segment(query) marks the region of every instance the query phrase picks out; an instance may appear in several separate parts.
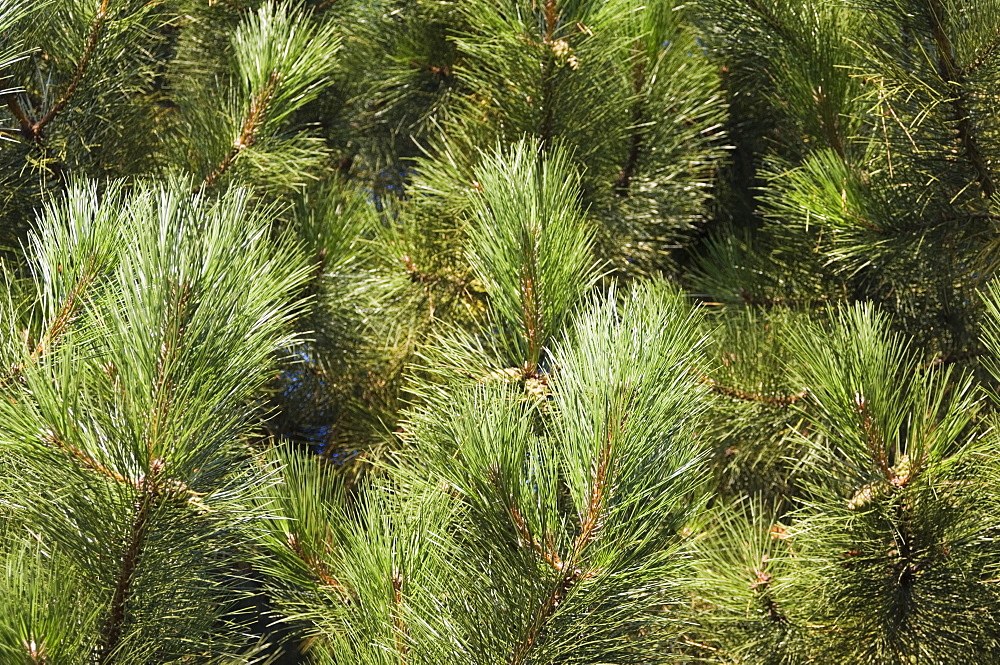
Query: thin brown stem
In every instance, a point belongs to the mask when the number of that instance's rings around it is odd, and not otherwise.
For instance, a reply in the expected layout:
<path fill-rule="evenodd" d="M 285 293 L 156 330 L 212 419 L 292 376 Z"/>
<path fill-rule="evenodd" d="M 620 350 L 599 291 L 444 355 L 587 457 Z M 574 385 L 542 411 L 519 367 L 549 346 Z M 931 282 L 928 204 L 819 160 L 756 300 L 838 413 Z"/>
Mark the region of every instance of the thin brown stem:
<path fill-rule="evenodd" d="M 324 561 L 320 558 L 312 555 L 307 552 L 295 534 L 289 533 L 287 537 L 287 543 L 289 547 L 296 555 L 312 572 L 318 581 L 324 585 L 333 589 L 338 593 L 345 604 L 350 602 L 350 596 L 346 589 L 332 574 Z"/>
<path fill-rule="evenodd" d="M 35 136 L 33 130 L 33 122 L 18 101 L 15 94 L 9 92 L 2 95 L 3 101 L 12 114 L 17 119 L 19 126 L 19 134 L 26 140 L 33 141 Z"/>
<path fill-rule="evenodd" d="M 556 74 L 556 57 L 551 47 L 555 44 L 554 39 L 559 19 L 559 12 L 556 0 L 545 0 L 543 10 L 545 25 L 545 32 L 542 43 L 549 47 L 546 51 L 542 73 L 540 103 L 542 110 L 542 117 L 539 132 L 539 136 L 542 152 L 546 152 L 550 149 L 555 130 L 555 96 L 556 92 L 554 81 Z"/>
<path fill-rule="evenodd" d="M 545 33 L 545 43 L 551 43 L 558 23 L 558 10 L 556 0 L 545 0 L 544 5 Z"/>
<path fill-rule="evenodd" d="M 56 102 L 42 118 L 35 122 L 32 128 L 33 140 L 39 143 L 43 137 L 42 130 L 48 124 L 59 114 L 74 95 L 88 68 L 102 32 L 108 12 L 109 0 L 102 0 L 101 4 L 92 23 L 84 51 L 78 63 L 73 76 L 65 90 Z"/>
<path fill-rule="evenodd" d="M 528 359 L 525 366 L 525 376 L 532 376 L 536 371 L 542 343 L 541 337 L 543 324 L 536 291 L 536 281 L 534 273 L 534 265 L 526 265 L 523 271 L 521 283 L 524 300 L 524 323 L 528 346 Z M 534 257 L 530 252 L 527 261 L 531 262 Z"/>
<path fill-rule="evenodd" d="M 963 148 L 966 156 L 974 171 L 982 193 L 987 198 L 992 198 L 997 190 L 982 154 L 974 128 L 970 111 L 967 104 L 964 73 L 956 63 L 954 49 L 946 28 L 945 8 L 940 0 L 929 0 L 929 7 L 931 27 L 938 58 L 939 74 L 947 87 L 951 96 L 950 103 L 954 113 L 959 142 Z"/>
<path fill-rule="evenodd" d="M 80 463 L 83 467 L 93 471 L 103 476 L 114 480 L 120 483 L 138 486 L 136 482 L 122 475 L 96 460 L 85 452 L 52 433 L 45 438 L 45 442 L 53 447 L 68 453 Z"/>
<path fill-rule="evenodd" d="M 531 623 L 523 638 L 515 648 L 510 660 L 510 665 L 520 665 L 524 663 L 540 636 L 542 631 L 564 598 L 583 575 L 582 570 L 567 566 L 562 575 L 557 581 L 535 614 Z"/>
<path fill-rule="evenodd" d="M 134 505 L 132 522 L 121 559 L 121 567 L 113 595 L 109 612 L 101 631 L 101 647 L 97 662 L 101 665 L 105 665 L 113 661 L 120 644 L 126 617 L 127 607 L 132 595 L 132 587 L 136 571 L 140 563 L 148 531 L 151 514 L 160 495 L 158 478 L 164 467 L 163 459 L 152 460 L 149 472 L 140 483 L 139 492 Z"/>
<path fill-rule="evenodd" d="M 402 592 L 403 584 L 402 574 L 395 570 L 392 577 L 393 599 L 392 619 L 394 630 L 394 637 L 396 649 L 399 656 L 399 661 L 400 665 L 407 665 L 408 661 L 409 646 L 407 641 L 408 637 L 408 633 L 407 628 L 401 613 L 404 597 Z"/>
<path fill-rule="evenodd" d="M 859 392 L 855 397 L 855 408 L 860 419 L 860 423 L 866 446 L 873 462 L 888 482 L 892 482 L 895 476 L 894 472 L 890 467 L 885 448 L 885 441 L 883 435 L 871 414 L 867 399 Z"/>
<path fill-rule="evenodd" d="M 532 549 L 548 564 L 555 570 L 562 570 L 564 565 L 559 555 L 552 538 L 547 536 L 545 546 L 535 538 L 528 527 L 527 523 L 515 502 L 511 500 L 509 511 L 520 539 L 522 543 L 526 543 Z"/>
<path fill-rule="evenodd" d="M 30 354 L 28 362 L 35 363 L 59 341 L 69 328 L 83 299 L 83 295 L 86 289 L 97 277 L 94 271 L 94 260 L 92 256 L 83 273 L 70 291 L 63 305 Z M 11 367 L 7 374 L 0 378 L 0 387 L 21 376 L 25 368 L 24 363 Z"/>
<path fill-rule="evenodd" d="M 177 356 L 182 338 L 186 330 L 187 308 L 192 294 L 190 284 L 175 285 L 171 298 L 173 308 L 163 326 L 161 333 L 161 346 L 157 361 L 157 377 L 153 389 L 154 403 L 149 424 L 145 433 L 148 453 L 152 458 L 168 420 L 173 399 L 174 385 L 172 380 L 174 363 Z"/>
<path fill-rule="evenodd" d="M 610 485 L 613 445 L 625 426 L 626 416 L 609 422 L 604 442 L 594 464 L 589 498 L 585 512 L 581 519 L 581 529 L 574 541 L 571 555 L 560 567 L 562 573 L 536 612 L 525 634 L 514 650 L 509 665 L 522 665 L 540 637 L 543 630 L 562 602 L 577 583 L 589 575 L 578 565 L 580 558 L 589 545 L 595 541 L 599 534 Z"/>
<path fill-rule="evenodd" d="M 20 134 L 24 139 L 33 143 L 40 144 L 44 137 L 43 130 L 65 107 L 75 94 L 86 73 L 103 30 L 108 11 L 109 0 L 102 0 L 91 26 L 81 57 L 66 88 L 48 112 L 37 121 L 33 121 L 20 104 L 13 93 L 4 94 L 2 98 L 7 107 L 18 121 Z"/>
<path fill-rule="evenodd" d="M 781 609 L 768 592 L 768 589 L 773 581 L 773 576 L 766 570 L 767 562 L 767 557 L 761 563 L 760 567 L 752 571 L 755 579 L 750 585 L 750 589 L 756 593 L 760 594 L 760 602 L 762 607 L 767 613 L 770 620 L 776 623 L 787 623 L 788 619 L 784 614 Z"/>
<path fill-rule="evenodd" d="M 606 438 L 592 472 L 592 481 L 590 498 L 585 516 L 581 523 L 581 530 L 574 542 L 573 553 L 574 564 L 581 553 L 596 539 L 602 523 L 603 511 L 608 490 L 612 448 L 614 442 L 624 425 L 624 419 L 619 423 L 610 423 Z"/>
<path fill-rule="evenodd" d="M 807 396 L 807 391 L 801 391 L 797 393 L 789 395 L 773 394 L 767 394 L 748 392 L 736 387 L 728 386 L 720 384 L 709 377 L 705 376 L 701 378 L 703 382 L 707 384 L 712 392 L 731 398 L 745 401 L 760 402 L 777 406 L 789 406 L 803 399 Z"/>
<path fill-rule="evenodd" d="M 243 119 L 240 132 L 229 151 L 222 160 L 200 185 L 195 188 L 196 193 L 211 186 L 226 173 L 240 153 L 255 144 L 259 132 L 267 118 L 269 107 L 275 96 L 280 82 L 280 74 L 276 71 L 272 71 L 267 83 L 252 99 L 249 110 Z"/>

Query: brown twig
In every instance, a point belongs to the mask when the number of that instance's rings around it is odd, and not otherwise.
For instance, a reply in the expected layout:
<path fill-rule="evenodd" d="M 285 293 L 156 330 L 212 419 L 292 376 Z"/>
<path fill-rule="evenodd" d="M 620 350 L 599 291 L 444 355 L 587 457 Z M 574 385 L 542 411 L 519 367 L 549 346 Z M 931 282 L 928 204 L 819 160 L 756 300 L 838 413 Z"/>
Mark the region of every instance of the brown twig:
<path fill-rule="evenodd" d="M 545 42 L 548 43 L 552 41 L 558 22 L 558 10 L 556 0 L 545 0 L 544 5 L 545 33 Z"/>
<path fill-rule="evenodd" d="M 609 424 L 608 432 L 592 472 L 592 486 L 586 514 L 581 523 L 581 530 L 574 542 L 573 550 L 574 554 L 574 561 L 596 538 L 601 526 L 609 479 L 608 479 L 611 463 L 612 446 L 624 426 L 625 422 L 624 417 L 620 423 Z"/>
<path fill-rule="evenodd" d="M 18 132 L 25 140 L 34 141 L 33 124 L 34 124 L 28 115 L 18 101 L 16 96 L 13 92 L 9 92 L 2 95 L 3 101 L 12 114 L 17 120 L 19 125 Z"/>
<path fill-rule="evenodd" d="M 895 475 L 889 464 L 885 449 L 884 437 L 870 413 L 868 401 L 860 392 L 855 395 L 855 407 L 860 420 L 860 424 L 871 459 L 887 481 L 893 482 Z"/>
<path fill-rule="evenodd" d="M 57 101 L 42 118 L 35 123 L 32 129 L 36 141 L 40 141 L 42 137 L 42 129 L 58 115 L 75 93 L 86 72 L 100 37 L 108 11 L 109 0 L 103 0 L 91 25 L 87 42 L 83 53 L 78 63 L 72 79 L 64 92 Z"/>
<path fill-rule="evenodd" d="M 982 194 L 987 198 L 992 198 L 996 191 L 996 187 L 989 172 L 975 133 L 970 112 L 966 105 L 965 74 L 956 62 L 952 44 L 945 28 L 945 8 L 940 0 L 930 0 L 929 5 L 932 32 L 939 60 L 939 74 L 947 87 L 952 97 L 950 101 L 955 116 L 959 142 L 963 146 L 966 156 L 975 172 Z"/>
<path fill-rule="evenodd" d="M 703 383 L 707 384 L 711 391 L 721 395 L 735 399 L 746 401 L 760 402 L 778 406 L 789 406 L 803 399 L 807 396 L 808 392 L 804 390 L 791 395 L 771 395 L 747 392 L 735 387 L 727 386 L 718 383 L 709 377 L 703 376 L 701 379 Z"/>
<path fill-rule="evenodd" d="M 287 543 L 289 547 L 296 555 L 312 572 L 321 583 L 337 591 L 341 598 L 345 604 L 350 602 L 350 596 L 345 588 L 331 573 L 323 560 L 308 554 L 302 546 L 295 534 L 289 533 L 287 536 Z"/>
<path fill-rule="evenodd" d="M 553 541 L 550 535 L 546 539 L 546 545 L 544 546 L 534 537 L 527 525 L 526 521 L 515 503 L 512 500 L 509 509 L 510 513 L 522 542 L 527 544 L 548 564 L 554 569 L 558 571 L 562 570 L 564 566 Z"/>
<path fill-rule="evenodd" d="M 93 282 L 97 275 L 93 271 L 95 266 L 93 257 L 91 257 L 81 276 L 70 291 L 61 309 L 32 351 L 29 357 L 29 363 L 35 363 L 55 344 L 61 339 L 74 319 L 85 289 Z M 0 387 L 19 377 L 26 367 L 23 363 L 12 367 L 6 375 L 0 378 Z"/>
<path fill-rule="evenodd" d="M 641 154 L 643 135 L 641 128 L 644 111 L 644 100 L 641 95 L 645 79 L 645 60 L 640 58 L 641 53 L 636 47 L 634 56 L 640 59 L 636 63 L 633 69 L 633 93 L 636 97 L 632 105 L 631 116 L 632 133 L 630 137 L 629 150 L 625 161 L 615 181 L 613 188 L 615 192 L 619 197 L 627 196 Z"/>
<path fill-rule="evenodd" d="M 173 309 L 162 327 L 160 352 L 157 358 L 156 380 L 153 389 L 154 404 L 149 423 L 145 433 L 148 453 L 152 458 L 168 417 L 173 400 L 172 365 L 177 355 L 179 343 L 186 330 L 187 308 L 192 294 L 190 284 L 174 284 L 171 298 Z"/>
<path fill-rule="evenodd" d="M 208 174 L 202 184 L 195 187 L 195 193 L 212 186 L 220 177 L 224 175 L 241 152 L 255 144 L 259 132 L 267 118 L 269 107 L 274 98 L 280 83 L 280 73 L 276 71 L 272 71 L 266 84 L 253 98 L 248 111 L 243 120 L 240 132 L 229 151 L 212 172 Z"/>
<path fill-rule="evenodd" d="M 64 91 L 46 114 L 36 121 L 32 121 L 30 117 L 21 106 L 12 92 L 2 96 L 8 108 L 18 121 L 21 135 L 27 140 L 40 145 L 44 137 L 43 130 L 65 107 L 75 94 L 86 73 L 100 38 L 108 12 L 109 0 L 102 0 L 91 26 L 83 52 L 78 62 L 73 75 Z"/>
<path fill-rule="evenodd" d="M 543 11 L 545 24 L 545 32 L 543 39 L 547 52 L 544 61 L 541 84 L 541 92 L 539 103 L 543 110 L 539 133 L 540 144 L 543 152 L 548 152 L 554 137 L 555 127 L 555 101 L 556 89 L 554 85 L 554 78 L 556 70 L 556 56 L 551 47 L 554 42 L 554 37 L 559 18 L 559 14 L 556 0 L 545 0 Z"/>
<path fill-rule="evenodd" d="M 543 328 L 543 322 L 538 300 L 533 261 L 536 257 L 530 254 L 526 258 L 526 263 L 522 273 L 521 285 L 524 298 L 524 319 L 525 333 L 528 343 L 528 358 L 525 368 L 525 375 L 529 376 L 535 374 L 539 354 L 544 340 L 540 339 Z"/>
<path fill-rule="evenodd" d="M 106 466 L 75 446 L 63 440 L 54 433 L 51 433 L 43 439 L 44 441 L 53 447 L 68 453 L 86 468 L 96 472 L 101 475 L 121 483 L 131 485 L 139 489 L 139 483 L 120 474 Z"/>
<path fill-rule="evenodd" d="M 540 636 L 542 631 L 559 606 L 576 584 L 591 575 L 576 564 L 589 545 L 594 542 L 599 534 L 603 516 L 603 510 L 606 503 L 612 459 L 613 444 L 625 425 L 626 420 L 624 416 L 620 421 L 609 422 L 605 440 L 592 471 L 592 481 L 590 495 L 586 509 L 586 513 L 582 516 L 580 532 L 574 540 L 571 557 L 559 566 L 562 574 L 543 601 L 524 636 L 515 648 L 510 661 L 510 665 L 521 665 L 526 659 Z"/>
<path fill-rule="evenodd" d="M 407 643 L 407 637 L 408 633 L 406 625 L 401 615 L 400 610 L 403 604 L 404 597 L 402 592 L 403 580 L 401 573 L 394 571 L 392 578 L 393 597 L 394 603 L 392 611 L 392 619 L 394 630 L 394 637 L 396 649 L 400 657 L 400 665 L 406 665 L 408 661 L 409 646 Z"/>
<path fill-rule="evenodd" d="M 765 557 L 761 564 L 761 568 L 753 570 L 755 581 L 750 584 L 750 589 L 756 593 L 760 594 L 761 601 L 763 608 L 767 613 L 769 618 L 776 623 L 787 623 L 788 620 L 777 603 L 773 599 L 767 591 L 773 581 L 773 576 L 765 570 L 767 561 Z"/>
<path fill-rule="evenodd" d="M 131 596 L 133 579 L 140 563 L 149 526 L 150 515 L 160 495 L 158 478 L 165 465 L 163 459 L 156 459 L 151 462 L 149 472 L 141 481 L 134 507 L 132 523 L 121 560 L 121 567 L 111 603 L 109 614 L 101 630 L 101 649 L 97 662 L 101 665 L 112 662 L 120 643 L 128 604 Z"/>

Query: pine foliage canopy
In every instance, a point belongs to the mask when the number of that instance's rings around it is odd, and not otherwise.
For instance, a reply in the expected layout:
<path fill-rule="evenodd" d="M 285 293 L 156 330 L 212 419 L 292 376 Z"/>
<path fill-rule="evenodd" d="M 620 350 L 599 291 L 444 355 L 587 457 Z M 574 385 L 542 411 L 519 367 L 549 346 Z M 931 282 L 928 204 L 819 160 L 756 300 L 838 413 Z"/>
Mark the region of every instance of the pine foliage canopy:
<path fill-rule="evenodd" d="M 1000 0 L 0 0 L 0 543 L 0 664 L 309 663 L 316 665 L 571 664 L 881 665 L 994 663 L 1000 653 L 1000 437 L 1000 241 Z"/>

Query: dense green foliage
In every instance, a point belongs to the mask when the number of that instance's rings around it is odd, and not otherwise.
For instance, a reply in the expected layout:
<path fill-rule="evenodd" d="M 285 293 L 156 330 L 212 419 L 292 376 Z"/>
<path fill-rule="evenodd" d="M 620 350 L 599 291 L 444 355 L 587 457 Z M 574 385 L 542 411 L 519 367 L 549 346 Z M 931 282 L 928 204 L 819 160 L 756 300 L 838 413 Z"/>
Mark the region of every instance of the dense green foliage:
<path fill-rule="evenodd" d="M 0 0 L 0 582 L 0 665 L 304 662 L 317 665 L 582 664 L 880 665 L 994 663 L 1000 646 L 1000 288 L 994 280 L 1000 255 L 1000 0 Z"/>

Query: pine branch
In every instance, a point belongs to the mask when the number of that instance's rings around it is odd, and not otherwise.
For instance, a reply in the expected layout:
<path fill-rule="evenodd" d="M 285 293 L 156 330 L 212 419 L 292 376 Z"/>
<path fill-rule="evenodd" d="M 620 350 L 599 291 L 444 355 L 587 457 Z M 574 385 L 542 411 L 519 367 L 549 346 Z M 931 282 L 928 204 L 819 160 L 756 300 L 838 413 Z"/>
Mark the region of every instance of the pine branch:
<path fill-rule="evenodd" d="M 872 461 L 887 480 L 892 480 L 893 473 L 889 466 L 882 434 L 870 413 L 868 402 L 862 394 L 858 393 L 855 398 L 855 404 L 857 413 L 860 418 L 861 429 Z"/>
<path fill-rule="evenodd" d="M 747 392 L 735 387 L 723 385 L 704 375 L 701 380 L 708 385 L 711 391 L 724 396 L 744 401 L 760 402 L 783 407 L 789 406 L 805 398 L 808 393 L 804 390 L 791 395 L 771 395 Z"/>
<path fill-rule="evenodd" d="M 256 141 L 259 132 L 266 121 L 269 107 L 274 98 L 280 83 L 280 73 L 273 69 L 267 83 L 252 99 L 249 110 L 243 120 L 241 130 L 228 153 L 216 167 L 193 192 L 197 193 L 211 186 L 223 175 L 227 172 L 233 162 L 242 151 L 252 146 Z"/>
<path fill-rule="evenodd" d="M 762 567 L 754 570 L 755 580 L 750 586 L 751 590 L 758 594 L 763 608 L 767 613 L 769 619 L 775 623 L 782 624 L 787 623 L 788 619 L 777 603 L 767 591 L 773 581 L 773 576 L 764 569 L 766 562 L 766 558 L 761 564 Z"/>
<path fill-rule="evenodd" d="M 545 63 L 542 75 L 542 89 L 541 102 L 544 106 L 542 121 L 539 132 L 540 145 L 542 152 L 548 151 L 555 134 L 554 121 L 555 123 L 554 108 L 555 87 L 552 82 L 555 75 L 555 56 L 552 52 L 545 55 Z"/>
<path fill-rule="evenodd" d="M 41 130 L 58 115 L 75 93 L 86 72 L 98 42 L 108 11 L 109 0 L 103 0 L 92 23 L 86 46 L 72 78 L 64 93 L 50 109 L 47 114 L 35 123 L 32 129 L 36 141 L 40 141 L 42 137 Z"/>
<path fill-rule="evenodd" d="M 894 542 L 896 546 L 896 561 L 892 568 L 897 577 L 897 583 L 903 588 L 908 590 L 912 587 L 918 569 L 918 565 L 913 554 L 913 542 L 914 537 L 909 526 L 908 512 L 904 501 L 900 500 L 896 507 L 897 528 L 895 532 Z"/>
<path fill-rule="evenodd" d="M 63 440 L 54 433 L 50 433 L 45 439 L 46 443 L 69 454 L 80 462 L 82 466 L 117 482 L 135 487 L 138 485 L 134 481 L 125 477 L 97 461 L 92 457 L 77 447 Z"/>
<path fill-rule="evenodd" d="M 945 10 L 941 0 L 929 0 L 929 6 L 932 32 L 939 60 L 939 74 L 951 93 L 950 103 L 954 112 L 959 140 L 965 151 L 966 156 L 975 171 L 983 196 L 988 199 L 994 196 L 996 189 L 979 146 L 978 139 L 974 131 L 971 115 L 967 106 L 964 73 L 955 61 L 953 46 L 945 29 Z"/>
<path fill-rule="evenodd" d="M 537 255 L 533 256 L 529 255 L 526 259 L 522 274 L 521 286 L 524 297 L 524 320 L 525 332 L 528 343 L 528 360 L 525 366 L 525 376 L 531 376 L 535 374 L 544 341 L 541 337 L 544 329 L 544 323 L 537 299 L 534 274 L 537 263 Z"/>
<path fill-rule="evenodd" d="M 37 144 L 41 143 L 44 137 L 43 130 L 65 107 L 72 98 L 86 73 L 99 40 L 108 12 L 109 0 L 103 0 L 91 25 L 87 41 L 80 59 L 66 89 L 56 102 L 43 117 L 33 122 L 12 93 L 3 94 L 3 98 L 8 108 L 19 122 L 21 135 L 27 140 Z"/>
<path fill-rule="evenodd" d="M 289 533 L 287 537 L 287 544 L 292 551 L 313 573 L 318 581 L 324 585 L 337 591 L 340 595 L 343 602 L 347 604 L 352 602 L 351 597 L 347 590 L 331 573 L 325 562 L 321 559 L 310 555 L 306 552 L 302 545 L 294 534 Z"/>
<path fill-rule="evenodd" d="M 186 284 L 179 287 L 175 285 L 173 289 L 173 309 L 166 321 L 162 335 L 162 341 L 156 369 L 157 378 L 153 388 L 154 406 L 150 424 L 146 432 L 149 456 L 153 456 L 155 445 L 159 438 L 161 429 L 168 415 L 172 400 L 171 369 L 170 365 L 174 362 L 181 339 L 185 331 L 185 311 L 191 296 L 191 286 Z"/>
<path fill-rule="evenodd" d="M 88 285 L 93 279 L 94 275 L 88 271 L 84 271 L 84 277 L 75 284 L 59 312 L 30 355 L 30 361 L 35 362 L 48 350 L 50 346 L 57 343 L 65 333 L 72 322 L 84 291 Z M 89 268 L 93 265 L 93 259 L 91 259 Z"/>
<path fill-rule="evenodd" d="M 615 181 L 614 188 L 615 193 L 621 197 L 627 196 L 641 153 L 643 135 L 641 129 L 644 110 L 644 101 L 641 96 L 644 81 L 645 69 L 645 62 L 640 60 L 633 68 L 633 93 L 636 97 L 631 110 L 632 131 L 629 142 L 629 151 L 625 162 Z"/>
<path fill-rule="evenodd" d="M 545 30 L 545 44 L 551 43 L 553 37 L 557 26 L 559 17 L 556 0 L 545 0 L 544 8 Z"/>
<path fill-rule="evenodd" d="M 33 140 L 34 136 L 33 129 L 33 123 L 18 101 L 14 93 L 4 93 L 2 98 L 7 107 L 18 121 L 20 135 L 27 140 Z"/>
<path fill-rule="evenodd" d="M 606 500 L 606 492 L 609 485 L 608 479 L 611 463 L 612 446 L 615 440 L 620 436 L 626 422 L 627 414 L 621 421 L 614 424 L 609 424 L 604 443 L 594 467 L 591 491 L 586 514 L 581 524 L 581 530 L 574 542 L 572 561 L 575 563 L 583 552 L 596 538 L 600 529 L 603 510 Z"/>
<path fill-rule="evenodd" d="M 407 665 L 408 661 L 409 646 L 407 643 L 407 628 L 400 613 L 400 609 L 403 603 L 403 597 L 402 590 L 403 580 L 401 575 L 398 571 L 394 571 L 392 576 L 393 600 L 393 607 L 391 611 L 394 634 L 395 647 L 400 657 L 400 665 Z"/>
<path fill-rule="evenodd" d="M 140 483 L 139 495 L 136 499 L 130 533 L 123 552 L 121 568 L 112 599 L 109 613 L 101 631 L 101 650 L 97 662 L 102 665 L 112 662 L 120 643 L 126 615 L 126 608 L 131 596 L 133 579 L 140 562 L 149 526 L 150 514 L 160 494 L 158 478 L 164 467 L 163 459 L 154 459 L 150 465 L 150 470 Z"/>
<path fill-rule="evenodd" d="M 530 531 L 524 518 L 516 503 L 512 499 L 509 509 L 510 514 L 514 522 L 515 527 L 522 541 L 527 544 L 548 564 L 555 570 L 562 570 L 564 565 L 552 541 L 550 536 L 546 538 L 546 545 L 544 546 L 536 539 Z M 500 489 L 499 484 L 495 482 L 494 484 Z"/>
<path fill-rule="evenodd" d="M 619 423 L 609 423 L 608 430 L 592 472 L 592 484 L 586 514 L 582 516 L 580 532 L 573 541 L 571 557 L 558 568 L 562 574 L 536 613 L 533 621 L 525 635 L 515 650 L 510 661 L 510 665 L 520 665 L 524 663 L 545 627 L 559 606 L 576 584 L 588 575 L 578 564 L 581 556 L 588 546 L 594 542 L 600 532 L 607 491 L 610 486 L 608 477 L 611 469 L 613 444 L 625 425 L 626 415 Z"/>
<path fill-rule="evenodd" d="M 154 385 L 154 406 L 146 436 L 147 452 L 151 460 L 149 473 L 145 475 L 140 483 L 130 535 L 122 559 L 122 566 L 112 601 L 110 613 L 102 631 L 102 649 L 98 662 L 103 665 L 112 658 L 120 642 L 127 604 L 130 598 L 132 581 L 144 547 L 150 514 L 154 503 L 162 493 L 157 479 L 166 464 L 162 458 L 154 457 L 156 446 L 171 403 L 170 377 L 171 371 L 170 365 L 176 356 L 179 340 L 184 330 L 184 312 L 190 296 L 190 287 L 182 287 L 179 294 L 176 286 L 173 291 L 173 310 L 167 318 L 156 369 L 157 378 Z"/>
<path fill-rule="evenodd" d="M 82 277 L 74 284 L 59 312 L 32 351 L 28 360 L 32 364 L 37 363 L 39 359 L 55 345 L 59 342 L 72 322 L 79 307 L 86 289 L 96 279 L 94 260 L 91 256 Z M 5 376 L 0 377 L 0 388 L 21 376 L 27 364 L 22 363 L 11 367 Z"/>
<path fill-rule="evenodd" d="M 582 576 L 582 570 L 567 565 L 557 584 L 553 587 L 536 614 L 533 621 L 521 642 L 516 646 L 510 661 L 510 665 L 520 665 L 525 662 L 545 626 L 554 614 L 559 605 L 569 592 Z"/>

